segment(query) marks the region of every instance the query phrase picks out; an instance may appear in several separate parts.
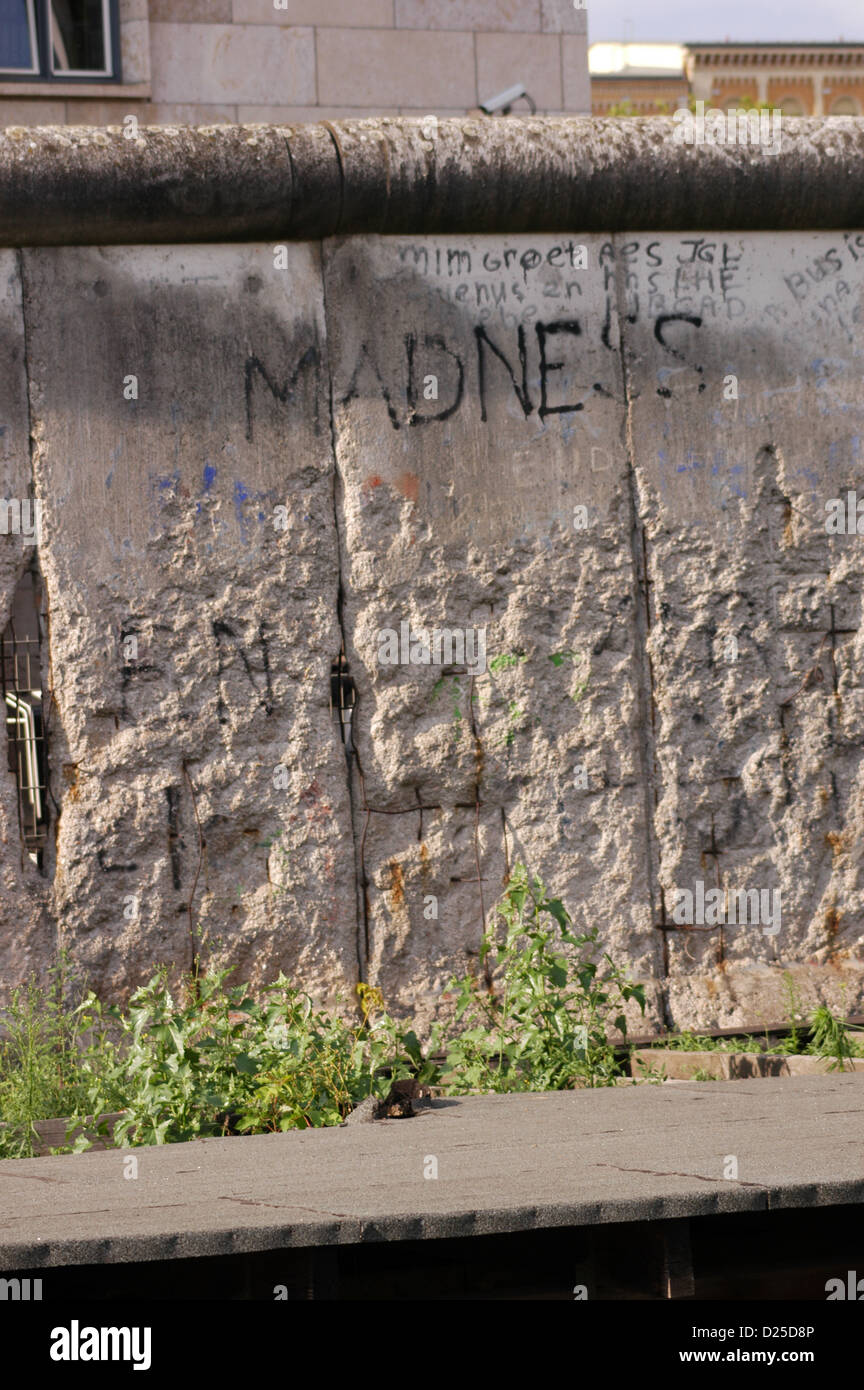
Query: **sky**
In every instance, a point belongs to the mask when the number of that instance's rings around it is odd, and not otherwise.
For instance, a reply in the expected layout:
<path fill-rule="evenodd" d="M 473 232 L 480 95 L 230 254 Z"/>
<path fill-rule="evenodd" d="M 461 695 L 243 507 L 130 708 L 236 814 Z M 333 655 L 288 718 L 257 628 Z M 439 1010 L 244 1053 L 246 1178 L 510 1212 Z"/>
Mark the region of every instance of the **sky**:
<path fill-rule="evenodd" d="M 864 41 L 864 0 L 780 0 L 702 0 L 699 4 L 692 0 L 587 0 L 589 42 L 608 40 L 646 41 L 660 39 L 672 42 L 761 41 L 808 41 L 831 42 L 843 37 L 848 41 Z"/>

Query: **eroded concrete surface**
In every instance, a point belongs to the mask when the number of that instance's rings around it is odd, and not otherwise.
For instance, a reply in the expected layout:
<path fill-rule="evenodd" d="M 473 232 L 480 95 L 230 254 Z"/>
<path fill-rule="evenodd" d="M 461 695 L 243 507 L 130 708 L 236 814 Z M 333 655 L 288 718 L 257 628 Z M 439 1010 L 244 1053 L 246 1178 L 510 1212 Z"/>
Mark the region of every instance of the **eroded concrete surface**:
<path fill-rule="evenodd" d="M 355 239 L 289 247 L 284 268 L 271 245 L 42 250 L 3 254 L 2 464 L 7 495 L 26 495 L 32 479 L 45 511 L 41 562 L 50 602 L 53 703 L 50 758 L 55 817 L 43 876 L 18 853 L 12 777 L 0 773 L 3 846 L 0 969 L 6 985 L 68 945 L 105 996 L 121 997 L 160 963 L 188 966 L 201 930 L 212 954 L 257 981 L 283 970 L 330 1003 L 362 977 L 380 985 L 392 1009 L 431 1019 L 451 974 L 475 962 L 482 926 L 514 861 L 525 861 L 648 987 L 650 1022 L 688 1027 L 760 1023 L 783 1017 L 783 971 L 792 970 L 804 997 L 853 1009 L 862 997 L 861 536 L 825 532 L 826 502 L 857 488 L 862 498 L 861 298 L 864 234 L 653 235 Z M 672 917 L 677 891 L 696 886 L 781 892 L 780 924 L 681 930 Z M 485 662 L 381 664 L 381 632 L 485 629 Z M 343 645 L 357 694 L 347 754 L 329 706 L 331 665 Z M 0 537 L 0 617 L 28 555 L 21 537 Z"/>

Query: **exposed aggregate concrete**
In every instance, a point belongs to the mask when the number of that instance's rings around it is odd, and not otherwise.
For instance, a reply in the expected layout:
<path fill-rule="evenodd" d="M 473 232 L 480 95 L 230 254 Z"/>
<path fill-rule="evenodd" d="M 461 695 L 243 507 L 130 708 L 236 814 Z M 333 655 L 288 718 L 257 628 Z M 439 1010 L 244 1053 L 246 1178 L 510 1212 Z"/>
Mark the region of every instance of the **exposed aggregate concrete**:
<path fill-rule="evenodd" d="M 512 863 L 523 859 L 648 987 L 650 1024 L 707 1027 L 776 1021 L 783 1013 L 783 972 L 791 969 L 805 996 L 853 1010 L 862 990 L 861 537 L 825 533 L 825 500 L 863 489 L 860 317 L 864 236 L 837 234 L 598 235 L 570 234 L 344 238 L 288 246 L 282 268 L 272 246 L 64 247 L 4 253 L 1 467 L 7 495 L 26 495 L 32 478 L 46 513 L 40 559 L 50 602 L 53 705 L 50 757 L 55 816 L 45 879 L 18 852 L 12 776 L 0 771 L 2 870 L 0 978 L 10 985 L 66 944 L 106 997 L 122 997 L 158 964 L 188 967 L 204 930 L 212 953 L 255 982 L 284 969 L 321 1001 L 347 997 L 359 977 L 381 986 L 389 1006 L 427 1022 L 440 1008 L 448 977 L 475 962 L 482 925 Z M 774 936 L 757 926 L 671 931 L 676 889 L 709 886 L 782 891 L 782 923 Z M 379 662 L 381 628 L 485 629 L 484 669 Z M 347 756 L 329 705 L 331 665 L 343 645 L 358 695 Z M 19 537 L 0 537 L 0 620 L 28 555 Z M 128 374 L 138 376 L 138 399 L 123 397 Z"/>

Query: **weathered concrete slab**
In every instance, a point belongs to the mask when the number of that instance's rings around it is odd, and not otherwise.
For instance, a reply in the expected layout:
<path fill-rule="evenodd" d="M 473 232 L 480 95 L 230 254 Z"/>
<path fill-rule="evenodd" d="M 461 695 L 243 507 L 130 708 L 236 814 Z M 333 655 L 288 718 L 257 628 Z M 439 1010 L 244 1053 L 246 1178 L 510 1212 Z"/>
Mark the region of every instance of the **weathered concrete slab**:
<path fill-rule="evenodd" d="M 825 501 L 857 490 L 863 501 L 860 303 L 864 234 L 738 234 L 356 237 L 312 245 L 30 250 L 23 253 L 35 486 L 45 512 L 41 558 L 50 598 L 54 702 L 50 748 L 57 862 L 48 930 L 45 881 L 19 860 L 11 782 L 0 771 L 0 832 L 6 836 L 0 986 L 49 963 L 54 925 L 104 995 L 123 994 L 159 963 L 189 964 L 198 929 L 253 982 L 282 967 L 322 1000 L 348 993 L 360 975 L 383 989 L 388 1005 L 425 1023 L 439 1010 L 445 981 L 475 960 L 483 922 L 515 860 L 523 860 L 648 988 L 650 1024 L 757 1026 L 784 1016 L 783 972 L 791 971 L 805 1000 L 854 1011 L 864 988 L 864 880 L 855 847 L 862 834 L 861 536 L 827 534 Z M 2 379 L 6 489 L 30 489 L 20 296 L 10 257 L 2 311 L 10 372 Z M 673 933 L 675 894 L 697 885 L 781 895 L 781 922 Z M 329 707 L 330 669 L 343 641 L 357 691 L 351 771 Z M 0 600 L 6 603 L 25 556 L 18 538 L 0 537 Z M 443 636 L 439 653 L 402 652 L 403 631 Z M 381 660 L 385 630 L 398 649 L 394 665 Z M 352 126 L 353 154 L 377 135 Z M 273 133 L 242 156 L 257 159 L 273 147 Z M 328 134 L 305 133 L 307 154 Z"/>
<path fill-rule="evenodd" d="M 856 488 L 864 498 L 861 295 L 864 284 L 864 235 L 644 237 L 616 238 L 603 255 L 614 271 L 628 352 L 629 424 L 651 591 L 648 648 L 656 722 L 658 875 L 670 924 L 676 889 L 780 890 L 779 932 L 772 923 L 669 936 L 671 1013 L 677 1023 L 710 1014 L 720 1026 L 783 1016 L 782 968 L 791 968 L 807 998 L 820 992 L 844 1012 L 861 995 L 864 930 L 864 878 L 855 846 L 862 837 L 864 694 L 862 687 L 861 536 L 826 534 L 826 502 Z"/>
<path fill-rule="evenodd" d="M 444 1237 L 856 1202 L 864 1200 L 861 1148 L 864 1140 L 864 1076 L 851 1076 L 706 1083 L 502 1097 L 484 1096 L 442 1103 L 410 1120 L 383 1121 L 355 1127 L 137 1149 L 138 1179 L 124 1177 L 124 1152 L 0 1162 L 0 1266 L 5 1270 L 226 1254 L 289 1247 Z M 730 1157 L 736 1158 L 738 1178 L 726 1178 Z"/>
<path fill-rule="evenodd" d="M 50 504 L 42 559 L 52 606 L 51 648 L 57 704 L 51 771 L 60 804 L 54 910 L 62 936 L 101 991 L 120 994 L 159 964 L 189 966 L 200 926 L 216 959 L 236 962 L 243 978 L 257 980 L 283 969 L 323 998 L 351 988 L 356 978 L 356 901 L 344 750 L 329 710 L 330 664 L 339 651 L 337 558 L 320 269 L 315 248 L 296 245 L 278 268 L 271 247 L 30 251 L 25 253 L 30 381 L 37 489 Z"/>
<path fill-rule="evenodd" d="M 464 836 L 452 848 L 441 844 L 459 893 L 439 898 L 437 922 L 422 919 L 421 880 L 408 880 L 413 949 L 410 994 L 431 995 L 440 956 L 440 922 L 457 923 L 463 941 L 448 936 L 452 965 L 461 969 L 479 944 L 480 914 L 464 908 L 465 860 L 478 861 L 487 909 L 499 896 L 507 864 L 521 858 L 570 904 L 580 927 L 602 923 L 605 945 L 651 981 L 659 960 L 659 938 L 652 932 L 645 818 L 645 749 L 628 474 L 616 308 L 605 294 L 598 239 L 573 237 L 352 239 L 326 247 L 325 275 L 336 445 L 343 515 L 346 650 L 361 693 L 354 723 L 366 802 L 372 808 L 438 806 L 462 816 Z M 368 849 L 370 957 L 386 956 L 387 910 L 376 900 L 404 852 L 405 821 L 383 815 Z M 465 649 L 434 649 L 434 631 L 464 633 Z M 423 631 L 433 650 L 415 653 L 407 639 Z M 386 631 L 400 639 L 395 657 L 384 648 Z M 479 802 L 477 845 L 473 844 L 473 816 Z"/>
<path fill-rule="evenodd" d="M 499 809 L 483 807 L 476 821 L 473 808 L 445 806 L 393 815 L 376 812 L 362 819 L 360 860 L 369 878 L 367 890 L 369 950 L 368 976 L 382 989 L 387 1005 L 411 1017 L 432 1018 L 441 1011 L 442 997 L 453 974 L 461 975 L 476 967 L 484 920 L 498 899 L 506 873 L 505 831 Z M 478 860 L 483 881 L 478 880 Z"/>

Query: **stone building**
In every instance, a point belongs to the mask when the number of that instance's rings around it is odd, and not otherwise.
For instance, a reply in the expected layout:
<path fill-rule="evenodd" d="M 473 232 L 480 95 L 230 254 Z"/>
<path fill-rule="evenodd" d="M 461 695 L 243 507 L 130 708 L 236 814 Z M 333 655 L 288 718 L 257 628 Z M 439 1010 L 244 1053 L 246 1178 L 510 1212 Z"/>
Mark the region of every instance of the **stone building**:
<path fill-rule="evenodd" d="M 596 115 L 607 115 L 625 108 L 632 114 L 640 116 L 671 112 L 687 103 L 690 93 L 689 83 L 684 69 L 685 49 L 679 44 L 596 43 L 591 45 L 589 52 L 592 112 Z"/>
<path fill-rule="evenodd" d="M 640 44 L 594 44 L 589 55 L 593 114 L 603 115 L 627 102 L 636 116 L 674 110 L 691 98 L 704 101 L 707 107 L 736 108 L 749 102 L 779 107 L 786 116 L 857 115 L 864 113 L 864 43 L 689 43 L 683 46 Z"/>
<path fill-rule="evenodd" d="M 834 43 L 687 44 L 685 70 L 693 97 L 716 107 L 740 106 L 745 99 L 778 107 L 788 116 L 861 115 L 864 111 L 864 43 Z"/>
<path fill-rule="evenodd" d="M 286 0 L 100 0 L 11 0 L 13 16 L 0 39 L 0 125 L 117 124 L 133 113 L 141 124 L 209 124 L 301 121 L 383 114 L 463 115 L 496 93 L 522 83 L 541 113 L 588 114 L 590 103 L 587 64 L 587 12 L 567 0 Z"/>

